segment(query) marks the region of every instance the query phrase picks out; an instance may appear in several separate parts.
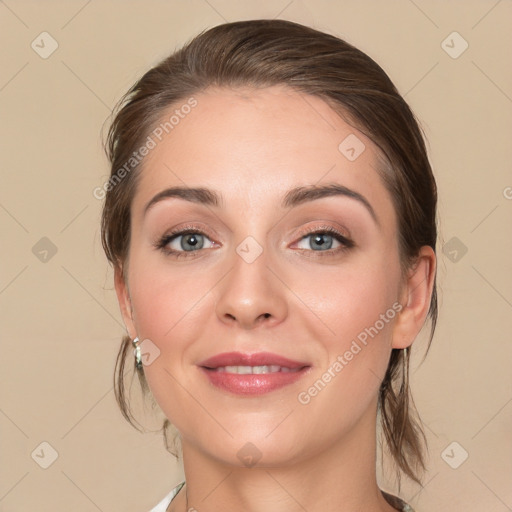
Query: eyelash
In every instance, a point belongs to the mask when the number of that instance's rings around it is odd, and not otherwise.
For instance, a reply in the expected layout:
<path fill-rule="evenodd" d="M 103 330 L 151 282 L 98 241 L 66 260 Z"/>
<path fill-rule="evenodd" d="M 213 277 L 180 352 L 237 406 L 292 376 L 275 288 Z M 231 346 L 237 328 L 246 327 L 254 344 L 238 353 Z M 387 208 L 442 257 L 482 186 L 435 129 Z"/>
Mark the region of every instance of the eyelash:
<path fill-rule="evenodd" d="M 333 236 L 342 246 L 338 248 L 324 251 L 315 251 L 307 249 L 297 249 L 298 251 L 312 253 L 316 253 L 314 257 L 318 257 L 331 256 L 335 254 L 344 252 L 354 247 L 355 243 L 335 229 L 329 226 L 315 226 L 317 227 L 307 229 L 301 233 L 299 241 L 308 236 L 316 234 L 325 234 Z M 167 246 L 174 238 L 191 234 L 198 234 L 208 236 L 205 232 L 194 226 L 186 226 L 177 230 L 169 232 L 160 238 L 154 245 L 157 250 L 163 251 L 166 255 L 171 256 L 177 259 L 182 258 L 195 257 L 194 253 L 201 251 L 177 251 L 173 249 L 169 249 Z"/>

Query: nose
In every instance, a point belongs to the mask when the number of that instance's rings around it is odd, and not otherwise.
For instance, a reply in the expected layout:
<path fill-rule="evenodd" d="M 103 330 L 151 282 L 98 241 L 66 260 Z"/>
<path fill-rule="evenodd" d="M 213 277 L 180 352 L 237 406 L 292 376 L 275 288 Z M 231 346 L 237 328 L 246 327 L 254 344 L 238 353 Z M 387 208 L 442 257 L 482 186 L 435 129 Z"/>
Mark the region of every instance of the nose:
<path fill-rule="evenodd" d="M 274 269 L 270 269 L 265 250 L 255 261 L 249 263 L 235 253 L 232 267 L 216 289 L 218 296 L 216 304 L 216 314 L 221 321 L 228 324 L 236 324 L 245 329 L 252 329 L 260 325 L 273 326 L 282 322 L 287 315 L 286 286 Z"/>

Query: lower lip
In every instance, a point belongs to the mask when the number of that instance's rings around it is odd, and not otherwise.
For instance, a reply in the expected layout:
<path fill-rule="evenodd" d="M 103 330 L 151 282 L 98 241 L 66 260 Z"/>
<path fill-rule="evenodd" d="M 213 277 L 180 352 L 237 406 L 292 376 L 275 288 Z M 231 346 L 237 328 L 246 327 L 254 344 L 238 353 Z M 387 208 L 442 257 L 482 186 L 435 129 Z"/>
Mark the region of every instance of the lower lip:
<path fill-rule="evenodd" d="M 238 374 L 226 372 L 220 372 L 202 367 L 199 368 L 208 378 L 213 385 L 229 392 L 240 395 L 261 395 L 281 388 L 291 384 L 302 378 L 308 371 L 312 367 L 305 367 L 295 372 L 279 372 L 264 374 Z"/>

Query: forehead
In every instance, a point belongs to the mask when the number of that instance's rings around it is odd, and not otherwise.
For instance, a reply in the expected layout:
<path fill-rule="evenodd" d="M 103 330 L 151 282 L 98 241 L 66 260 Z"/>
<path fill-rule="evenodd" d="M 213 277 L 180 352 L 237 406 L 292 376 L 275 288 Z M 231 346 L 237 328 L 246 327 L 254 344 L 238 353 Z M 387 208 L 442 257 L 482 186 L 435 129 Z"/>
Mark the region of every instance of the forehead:
<path fill-rule="evenodd" d="M 138 209 L 164 188 L 178 185 L 191 187 L 206 186 L 221 191 L 223 197 L 249 204 L 257 201 L 260 206 L 264 196 L 270 202 L 280 200 L 287 190 L 297 186 L 337 182 L 364 195 L 382 215 L 394 215 L 392 201 L 378 173 L 378 149 L 373 142 L 346 121 L 321 98 L 305 94 L 283 86 L 259 89 L 247 88 L 211 88 L 193 96 L 197 105 L 173 124 L 173 128 L 158 141 L 144 163 L 133 207 Z M 167 122 L 180 105 L 176 104 L 161 116 L 162 123 Z"/>

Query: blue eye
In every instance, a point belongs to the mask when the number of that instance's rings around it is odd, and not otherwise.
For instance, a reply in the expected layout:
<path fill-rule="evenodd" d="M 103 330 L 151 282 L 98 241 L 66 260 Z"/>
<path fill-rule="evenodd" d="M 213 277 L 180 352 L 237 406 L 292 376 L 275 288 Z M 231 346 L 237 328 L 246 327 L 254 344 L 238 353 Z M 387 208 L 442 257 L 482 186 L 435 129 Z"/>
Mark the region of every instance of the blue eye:
<path fill-rule="evenodd" d="M 302 237 L 298 244 L 305 243 L 307 247 L 297 247 L 303 251 L 316 252 L 320 253 L 330 251 L 329 254 L 331 254 L 348 249 L 356 245 L 350 240 L 336 230 L 330 227 L 326 227 L 324 228 L 315 228 L 315 230 L 309 232 Z"/>
<path fill-rule="evenodd" d="M 204 235 L 196 233 L 187 233 L 174 237 L 175 239 L 173 242 L 181 238 L 181 242 L 179 244 L 180 248 L 186 251 L 192 251 L 195 249 L 199 249 L 203 248 L 204 244 Z"/>
<path fill-rule="evenodd" d="M 197 250 L 203 249 L 205 244 L 205 239 L 209 240 L 205 234 L 194 228 L 195 229 L 189 229 L 166 235 L 160 239 L 160 240 L 157 244 L 157 248 L 165 251 L 166 253 L 174 255 L 177 257 L 189 256 L 185 253 L 197 252 Z"/>
<path fill-rule="evenodd" d="M 155 247 L 163 252 L 167 255 L 176 258 L 193 257 L 203 249 L 207 249 L 211 248 L 215 245 L 202 231 L 195 227 L 191 226 L 164 235 L 160 240 L 155 243 Z M 315 253 L 314 257 L 328 256 L 332 256 L 347 250 L 356 244 L 333 228 L 327 227 L 317 227 L 304 233 L 297 243 L 299 250 L 304 253 Z M 209 242 L 211 246 L 205 247 L 205 240 Z M 301 247 L 300 244 L 305 244 L 305 247 Z"/>
<path fill-rule="evenodd" d="M 304 237 L 301 242 L 305 240 L 309 239 L 309 245 L 311 249 L 317 248 L 327 250 L 332 248 L 333 242 L 339 244 L 341 243 L 333 237 L 335 236 L 324 233 L 320 233 L 310 234 Z"/>

